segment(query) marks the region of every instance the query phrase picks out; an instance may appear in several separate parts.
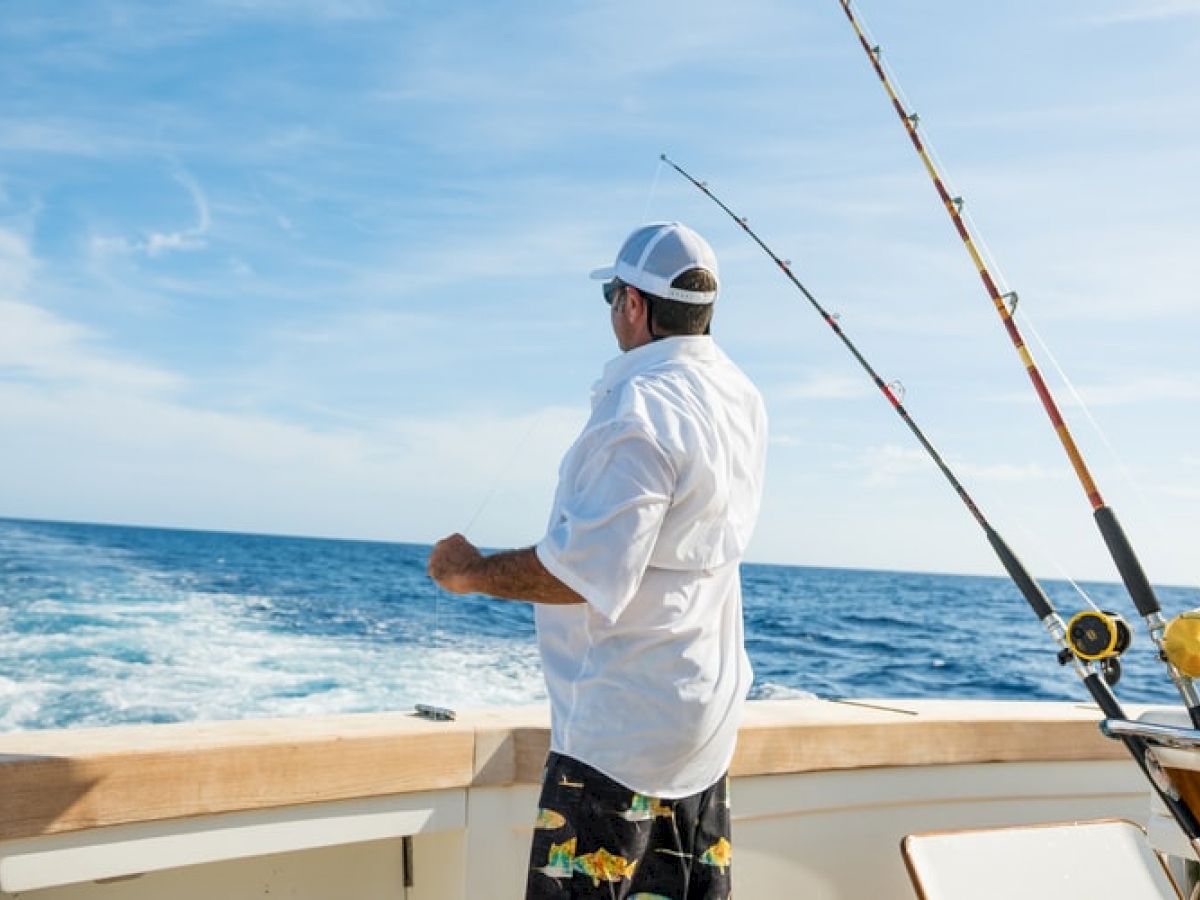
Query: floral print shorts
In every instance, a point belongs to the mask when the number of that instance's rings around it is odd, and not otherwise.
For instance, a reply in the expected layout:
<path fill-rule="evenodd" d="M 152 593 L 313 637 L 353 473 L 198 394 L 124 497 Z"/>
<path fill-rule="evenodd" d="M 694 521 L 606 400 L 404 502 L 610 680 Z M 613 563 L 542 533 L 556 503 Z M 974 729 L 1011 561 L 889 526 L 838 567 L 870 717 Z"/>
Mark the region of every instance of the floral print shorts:
<path fill-rule="evenodd" d="M 682 799 L 659 799 L 634 792 L 584 763 L 553 752 L 548 757 L 533 838 L 526 900 L 727 900 L 730 896 L 730 818 L 727 777 L 704 791 Z"/>

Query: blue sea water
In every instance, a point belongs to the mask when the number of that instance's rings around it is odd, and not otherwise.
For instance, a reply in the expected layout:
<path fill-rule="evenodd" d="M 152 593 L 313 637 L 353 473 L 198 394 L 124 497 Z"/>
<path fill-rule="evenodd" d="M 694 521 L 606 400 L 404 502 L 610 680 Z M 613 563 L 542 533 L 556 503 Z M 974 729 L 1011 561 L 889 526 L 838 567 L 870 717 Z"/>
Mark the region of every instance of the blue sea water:
<path fill-rule="evenodd" d="M 417 702 L 460 708 L 525 703 L 544 699 L 528 605 L 444 595 L 425 577 L 427 546 L 10 520 L 0 519 L 0 731 L 12 730 L 410 709 Z M 765 699 L 813 694 L 824 697 L 934 697 L 1086 700 L 1082 685 L 1055 662 L 1052 644 L 1012 584 L 1001 578 L 746 564 L 743 569 L 748 647 L 756 675 L 752 696 Z M 1097 605 L 1123 611 L 1136 632 L 1117 693 L 1123 701 L 1177 703 L 1177 697 L 1118 584 L 1086 584 Z M 1159 596 L 1167 615 L 1200 605 L 1200 590 L 1161 587 Z M 1049 582 L 1043 586 L 1066 616 L 1083 604 L 1068 584 Z"/>

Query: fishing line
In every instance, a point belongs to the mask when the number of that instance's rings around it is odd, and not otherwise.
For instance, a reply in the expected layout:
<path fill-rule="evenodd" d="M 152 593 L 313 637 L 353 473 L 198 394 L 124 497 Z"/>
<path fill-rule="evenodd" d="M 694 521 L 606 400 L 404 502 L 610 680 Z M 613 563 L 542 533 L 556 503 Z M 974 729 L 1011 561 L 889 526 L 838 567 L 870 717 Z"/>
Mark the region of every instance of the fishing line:
<path fill-rule="evenodd" d="M 460 532 L 463 536 L 467 536 L 491 501 L 499 488 L 503 480 L 510 472 L 517 455 L 528 440 L 538 423 L 540 417 L 535 414 L 531 418 L 524 432 L 514 446 L 503 464 L 497 470 L 484 497 Z M 417 716 L 442 721 L 455 720 L 456 711 L 440 706 L 418 703 L 415 706 Z M 432 639 L 431 643 L 436 647 L 440 640 L 440 601 L 443 592 L 439 589 L 435 593 L 435 609 Z"/>
<path fill-rule="evenodd" d="M 503 464 L 497 469 L 488 489 L 472 515 L 460 532 L 463 536 L 467 536 L 494 497 L 502 482 L 509 474 L 518 454 L 533 432 L 540 418 L 536 413 L 531 418 L 524 432 L 514 446 Z M 442 593 L 439 589 L 435 595 L 435 617 L 433 635 L 435 645 L 440 637 L 440 598 Z"/>
<path fill-rule="evenodd" d="M 1018 305 L 1018 296 L 1011 288 L 1011 283 L 997 261 L 995 256 L 981 229 L 976 223 L 965 200 L 962 209 L 962 215 L 967 224 L 969 231 L 975 235 L 983 256 L 990 271 L 994 273 L 996 284 L 1001 291 L 1002 297 L 1008 301 L 1010 308 L 1014 315 Z"/>
<path fill-rule="evenodd" d="M 880 45 L 868 40 L 849 0 L 838 0 L 851 24 L 861 46 L 884 89 L 981 279 L 982 283 L 1016 350 L 1092 509 L 1093 518 L 1131 599 L 1145 621 L 1152 640 L 1187 708 L 1193 726 L 1200 729 L 1200 695 L 1192 681 L 1180 668 L 1164 644 L 1167 623 L 1154 590 L 1113 509 L 1105 502 L 1065 420 L 1013 317 L 1017 295 L 1001 292 L 963 217 L 961 197 L 951 196 L 924 142 L 918 116 L 908 111 L 882 63 Z"/>
<path fill-rule="evenodd" d="M 1103 612 L 1087 591 L 1069 573 L 1056 554 L 1047 549 L 1047 543 L 1043 537 L 1028 527 L 1024 518 L 1008 504 L 1003 491 L 989 491 L 988 496 L 992 509 L 999 509 L 999 518 L 1005 522 L 1005 528 L 1015 530 L 1024 539 L 1023 545 L 1030 548 L 1029 553 L 1040 567 L 1049 567 L 1055 570 L 1059 579 L 1069 584 L 1084 605 L 1096 612 Z"/>
<path fill-rule="evenodd" d="M 664 164 L 660 158 L 656 166 L 650 189 L 643 212 L 642 217 L 643 222 L 649 221 L 649 212 L 656 194 L 661 174 Z"/>
<path fill-rule="evenodd" d="M 502 466 L 498 468 L 489 488 L 476 510 L 461 531 L 464 536 L 468 535 L 470 531 L 495 495 L 503 480 L 507 477 L 518 454 L 530 437 L 539 421 L 540 415 L 536 414 L 531 417 L 524 432 L 514 446 Z"/>
<path fill-rule="evenodd" d="M 1020 517 L 1005 517 L 1025 539 L 1026 546 L 1032 547 L 1032 554 L 1043 564 L 1048 565 L 1056 571 L 1060 580 L 1068 583 L 1085 605 L 1097 612 L 1102 611 L 1086 590 L 1069 574 L 1056 555 L 1044 550 L 1045 542 L 1027 528 L 1023 523 Z M 1006 506 L 1002 498 L 997 498 L 997 505 L 1004 511 Z"/>
<path fill-rule="evenodd" d="M 988 521 L 941 456 L 904 408 L 890 385 L 884 382 L 841 328 L 838 319 L 827 312 L 796 276 L 789 262 L 782 259 L 750 228 L 745 217 L 740 217 L 707 187 L 663 154 L 661 158 L 723 210 L 771 259 L 787 279 L 799 290 L 856 359 L 929 455 L 981 527 L 1001 563 L 1052 639 L 1059 646 L 1058 662 L 1072 667 L 1110 724 L 1129 722 L 1108 681 L 1120 672 L 1116 657 L 1128 646 L 1129 634 L 1127 626 L 1121 631 L 1114 618 L 1093 613 L 1078 613 L 1069 624 L 1064 622 L 1041 587 Z M 1124 733 L 1116 736 L 1127 748 L 1149 780 L 1167 808 L 1196 847 L 1200 848 L 1200 824 L 1190 809 L 1168 790 L 1164 789 L 1153 779 L 1147 738 Z M 1109 648 L 1117 647 L 1116 656 L 1091 655 L 1090 647 L 1095 644 L 1094 634 L 1107 624 L 1110 628 Z M 1077 621 L 1083 626 L 1076 631 Z"/>
<path fill-rule="evenodd" d="M 1034 321 L 1027 311 L 1022 311 L 1020 316 L 1023 324 L 1028 327 L 1035 340 L 1050 362 L 1059 379 L 1074 399 L 1080 410 L 1105 448 L 1121 476 L 1123 481 L 1137 499 L 1146 521 L 1157 538 L 1165 543 L 1167 535 L 1158 523 L 1148 498 L 1127 464 L 1093 413 L 1090 406 L 1078 390 L 1061 365 L 1049 345 L 1038 331 Z"/>
<path fill-rule="evenodd" d="M 1074 399 L 1081 412 L 1085 417 L 1108 452 L 1127 483 L 1140 498 L 1147 513 L 1149 508 L 1145 497 L 1126 464 L 1100 424 L 1093 414 L 1090 407 L 1067 374 L 1048 344 L 1037 329 L 1033 319 L 1023 310 L 1020 319 L 1029 329 L 1038 345 L 1047 357 L 1062 383 Z"/>

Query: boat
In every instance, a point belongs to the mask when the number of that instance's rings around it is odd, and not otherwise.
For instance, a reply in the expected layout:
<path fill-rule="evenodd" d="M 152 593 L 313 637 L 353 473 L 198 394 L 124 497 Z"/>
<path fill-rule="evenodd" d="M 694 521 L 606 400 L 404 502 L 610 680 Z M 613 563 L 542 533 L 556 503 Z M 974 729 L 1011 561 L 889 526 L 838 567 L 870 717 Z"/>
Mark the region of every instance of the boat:
<path fill-rule="evenodd" d="M 435 718 L 406 713 L 38 731 L 0 735 L 0 900 L 180 900 L 282 896 L 307 900 L 505 900 L 522 897 L 542 765 L 550 743 L 547 708 L 470 709 Z M 1083 823 L 1130 823 L 1151 865 L 1161 860 L 1169 891 L 1179 898 L 1196 895 L 1196 851 L 1156 798 L 1146 775 L 1170 779 L 1161 790 L 1200 810 L 1194 754 L 1200 734 L 1185 727 L 1181 709 L 1129 710 L 1149 724 L 1110 719 L 1091 703 L 907 699 L 810 699 L 752 701 L 746 707 L 731 770 L 735 881 L 739 897 L 850 900 L 928 895 L 929 873 L 910 851 L 913 837 L 992 833 L 1045 836 L 1050 828 L 1084 833 Z M 974 897 L 1029 861 L 1009 847 L 968 871 L 959 897 Z M 1074 864 L 1120 884 L 1124 862 L 1083 841 L 1083 857 L 1060 866 L 1068 881 Z M 1120 739 L 1127 728 L 1154 744 L 1163 771 L 1142 772 Z M 1017 296 L 990 287 L 1002 316 L 1011 319 Z M 864 49 L 882 78 L 878 49 L 859 33 Z M 915 144 L 917 118 L 895 104 Z M 1032 873 L 1052 896 L 1063 888 L 1040 871 Z M 962 199 L 944 195 L 953 217 Z"/>
<path fill-rule="evenodd" d="M 406 713 L 38 731 L 0 735 L 0 899 L 39 900 L 138 900 L 280 896 L 332 900 L 506 900 L 523 896 L 541 770 L 549 742 L 548 709 L 531 706 L 463 711 L 443 721 Z M 1149 840 L 1181 857 L 1188 852 L 1182 833 L 1164 815 L 1153 816 L 1149 783 L 1124 747 L 1101 733 L 1101 713 L 1091 703 L 881 699 L 827 700 L 812 698 L 747 703 L 731 773 L 735 882 L 739 898 L 911 898 L 914 884 L 900 849 L 906 834 L 1117 818 L 1151 826 Z M 1177 858 L 1172 869 L 1182 884 L 1187 869 Z M 995 876 L 982 869 L 981 885 Z"/>

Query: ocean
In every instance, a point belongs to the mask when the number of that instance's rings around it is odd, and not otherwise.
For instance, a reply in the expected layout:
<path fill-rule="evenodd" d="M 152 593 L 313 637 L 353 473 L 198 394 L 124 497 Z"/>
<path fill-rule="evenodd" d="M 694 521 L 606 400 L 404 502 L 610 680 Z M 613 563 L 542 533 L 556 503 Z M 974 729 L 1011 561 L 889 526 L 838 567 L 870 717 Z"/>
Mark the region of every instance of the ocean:
<path fill-rule="evenodd" d="M 543 701 L 531 610 L 526 604 L 454 597 L 438 590 L 425 575 L 428 546 L 0 519 L 0 731 L 399 710 L 423 703 L 459 709 Z M 755 672 L 753 698 L 924 697 L 1087 700 L 1075 675 L 1057 665 L 1053 645 L 1014 587 L 1006 578 L 745 564 L 743 574 L 748 649 Z M 1083 584 L 1097 606 L 1121 611 L 1135 632 L 1116 694 L 1125 702 L 1178 703 L 1177 696 L 1119 584 Z M 1200 605 L 1200 589 L 1163 586 L 1158 593 L 1167 616 Z M 1049 581 L 1043 584 L 1065 618 L 1084 606 L 1071 584 Z"/>

